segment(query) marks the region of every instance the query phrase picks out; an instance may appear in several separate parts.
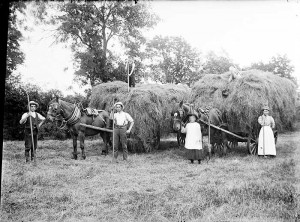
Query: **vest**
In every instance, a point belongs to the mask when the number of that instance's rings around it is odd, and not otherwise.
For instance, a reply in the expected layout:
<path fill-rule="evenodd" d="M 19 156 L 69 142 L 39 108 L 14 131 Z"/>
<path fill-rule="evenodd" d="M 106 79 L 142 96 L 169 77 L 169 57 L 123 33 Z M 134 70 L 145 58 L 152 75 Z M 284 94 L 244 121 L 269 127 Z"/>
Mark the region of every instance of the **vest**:
<path fill-rule="evenodd" d="M 38 115 L 36 112 L 36 116 L 35 118 L 30 116 L 28 119 L 27 120 L 25 124 L 25 131 L 29 133 L 31 132 L 30 125 L 30 120 L 29 118 L 31 118 L 33 130 L 33 133 L 34 135 L 37 134 L 38 130 L 37 125 L 38 127 Z"/>

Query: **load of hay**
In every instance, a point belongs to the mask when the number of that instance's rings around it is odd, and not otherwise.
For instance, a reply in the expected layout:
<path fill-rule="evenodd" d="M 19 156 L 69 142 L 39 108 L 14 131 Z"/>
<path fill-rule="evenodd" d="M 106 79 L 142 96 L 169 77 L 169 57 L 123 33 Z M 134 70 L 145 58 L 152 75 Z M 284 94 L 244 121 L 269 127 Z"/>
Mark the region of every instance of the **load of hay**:
<path fill-rule="evenodd" d="M 270 73 L 257 70 L 249 70 L 247 71 L 241 71 L 239 77 L 232 80 L 232 73 L 228 72 L 220 75 L 210 74 L 207 75 L 193 85 L 190 100 L 195 103 L 195 107 L 203 107 L 208 106 L 215 107 L 221 110 L 226 118 L 229 125 L 229 130 L 237 132 L 250 132 L 255 134 L 259 130 L 259 126 L 257 120 L 262 113 L 261 109 L 263 105 L 268 105 L 270 109 L 270 114 L 274 119 L 276 124 L 276 128 L 280 131 L 288 130 L 292 129 L 295 118 L 296 86 L 289 80 Z"/>
<path fill-rule="evenodd" d="M 90 103 L 90 107 L 109 110 L 112 107 L 114 99 L 123 102 L 125 107 L 124 111 L 129 113 L 133 118 L 135 122 L 130 138 L 131 143 L 128 150 L 135 152 L 149 152 L 158 147 L 160 136 L 168 135 L 171 131 L 170 118 L 170 114 L 176 104 L 182 100 L 187 100 L 190 93 L 190 88 L 184 85 L 164 84 L 138 84 L 128 92 L 127 83 L 119 81 L 105 83 L 95 86 L 92 90 L 91 100 Z"/>

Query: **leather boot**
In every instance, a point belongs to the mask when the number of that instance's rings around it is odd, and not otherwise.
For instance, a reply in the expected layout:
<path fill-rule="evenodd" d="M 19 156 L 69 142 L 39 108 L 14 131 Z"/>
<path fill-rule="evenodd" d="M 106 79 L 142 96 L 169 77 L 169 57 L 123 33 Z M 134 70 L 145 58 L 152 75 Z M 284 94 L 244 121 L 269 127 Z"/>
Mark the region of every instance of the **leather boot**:
<path fill-rule="evenodd" d="M 25 150 L 25 161 L 26 163 L 29 162 L 29 150 Z"/>
<path fill-rule="evenodd" d="M 34 159 L 34 153 L 32 149 L 31 151 L 31 161 L 35 160 Z"/>

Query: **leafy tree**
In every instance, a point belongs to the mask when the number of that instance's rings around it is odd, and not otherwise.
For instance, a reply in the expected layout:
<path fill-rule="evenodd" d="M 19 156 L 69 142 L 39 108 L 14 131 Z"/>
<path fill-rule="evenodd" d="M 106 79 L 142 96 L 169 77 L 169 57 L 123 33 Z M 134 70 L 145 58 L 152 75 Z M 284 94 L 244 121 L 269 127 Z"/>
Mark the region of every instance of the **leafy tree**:
<path fill-rule="evenodd" d="M 60 13 L 52 16 L 50 22 L 60 24 L 55 35 L 58 42 L 71 42 L 71 47 L 74 52 L 74 56 L 77 67 L 76 75 L 78 80 L 85 84 L 90 84 L 93 86 L 100 82 L 106 82 L 112 80 L 115 68 L 113 58 L 112 45 L 109 45 L 110 42 L 117 42 L 127 49 L 124 54 L 132 56 L 136 56 L 145 40 L 143 33 L 145 29 L 153 27 L 158 21 L 158 17 L 151 13 L 148 8 L 149 4 L 140 2 L 137 4 L 132 4 L 132 2 L 100 1 L 102 2 L 64 3 L 57 5 Z M 43 16 L 46 11 L 44 4 L 40 4 L 39 12 L 40 18 L 44 18 Z"/>
<path fill-rule="evenodd" d="M 8 28 L 7 49 L 7 64 L 6 79 L 16 70 L 18 65 L 23 63 L 24 61 L 24 53 L 20 50 L 20 46 L 19 42 L 20 42 L 22 38 L 22 34 L 18 27 L 20 24 L 18 23 L 17 14 L 19 13 L 23 13 L 26 6 L 23 2 L 10 2 L 9 9 Z"/>
<path fill-rule="evenodd" d="M 287 78 L 291 80 L 297 85 L 297 81 L 292 75 L 292 74 L 294 71 L 294 67 L 291 63 L 291 60 L 287 58 L 287 55 L 276 55 L 278 56 L 273 56 L 269 62 L 265 63 L 264 63 L 261 61 L 256 63 L 250 64 L 252 65 L 248 68 L 251 69 L 258 69 L 263 71 L 275 73 L 273 74 L 278 75 L 281 77 Z"/>
<path fill-rule="evenodd" d="M 28 108 L 27 97 L 27 92 L 31 101 L 33 100 L 39 103 L 39 107 L 38 112 L 45 116 L 47 115 L 48 104 L 52 99 L 53 93 L 62 97 L 62 93 L 58 90 L 53 89 L 46 92 L 43 92 L 39 86 L 32 84 L 23 84 L 19 82 L 15 85 L 10 83 L 6 85 L 6 93 L 4 107 L 3 138 L 9 140 L 19 140 L 23 139 L 24 126 L 18 123 L 23 113 L 27 112 Z M 58 139 L 62 139 L 70 137 L 69 133 L 59 129 L 55 124 L 49 122 L 42 125 L 40 137 L 49 137 Z M 12 77 L 9 77 L 9 80 L 12 80 Z"/>
<path fill-rule="evenodd" d="M 203 72 L 206 74 L 221 74 L 227 72 L 231 66 L 235 66 L 237 67 L 238 65 L 233 63 L 233 61 L 226 55 L 217 56 L 215 52 L 211 51 L 205 56 L 206 61 L 204 64 L 203 68 Z"/>
<path fill-rule="evenodd" d="M 147 45 L 147 50 L 149 58 L 151 58 L 149 62 L 150 63 L 149 68 L 149 76 L 155 80 L 165 83 L 185 83 L 189 84 L 199 78 L 200 68 L 200 57 L 198 52 L 193 48 L 181 37 L 169 37 L 155 36 Z"/>

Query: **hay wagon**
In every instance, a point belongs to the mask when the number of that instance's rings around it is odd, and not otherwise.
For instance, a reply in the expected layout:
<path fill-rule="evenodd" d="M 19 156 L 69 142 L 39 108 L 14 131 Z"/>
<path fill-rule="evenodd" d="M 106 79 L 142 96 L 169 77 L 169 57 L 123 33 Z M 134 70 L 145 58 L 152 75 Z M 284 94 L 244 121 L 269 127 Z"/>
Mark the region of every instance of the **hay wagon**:
<path fill-rule="evenodd" d="M 204 107 L 208 106 L 217 108 L 225 115 L 224 122 L 228 124 L 225 132 L 223 128 L 218 131 L 226 133 L 231 147 L 233 148 L 237 146 L 239 142 L 243 142 L 247 143 L 249 153 L 253 154 L 257 154 L 258 138 L 260 127 L 258 121 L 258 117 L 263 114 L 261 108 L 265 105 L 270 106 L 270 115 L 274 118 L 278 131 L 292 130 L 295 119 L 296 86 L 288 79 L 280 77 L 271 73 L 265 72 L 258 70 L 248 70 L 244 71 L 239 71 L 239 78 L 231 79 L 233 73 L 229 72 L 222 74 L 212 74 L 206 75 L 193 85 L 191 93 L 190 100 L 197 107 Z M 274 131 L 275 142 L 277 141 L 278 133 Z"/>
<path fill-rule="evenodd" d="M 247 144 L 247 149 L 249 154 L 254 155 L 256 155 L 258 151 L 258 140 L 259 128 L 256 128 L 258 127 L 253 128 L 247 132 L 240 131 L 237 127 L 235 128 L 229 124 L 227 126 L 229 130 L 224 129 L 221 127 L 210 124 L 200 119 L 198 121 L 201 123 L 211 127 L 226 134 L 226 137 L 228 141 L 230 149 L 231 148 L 232 149 L 237 147 L 239 142 L 242 142 Z M 218 149 L 224 149 L 225 145 L 221 139 L 222 138 L 216 138 L 218 139 L 213 139 L 213 146 L 215 146 L 217 150 Z M 275 144 L 277 143 L 278 135 L 278 130 L 273 130 L 274 134 Z"/>

